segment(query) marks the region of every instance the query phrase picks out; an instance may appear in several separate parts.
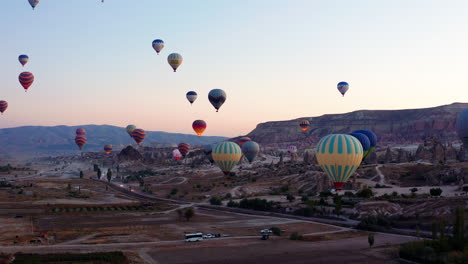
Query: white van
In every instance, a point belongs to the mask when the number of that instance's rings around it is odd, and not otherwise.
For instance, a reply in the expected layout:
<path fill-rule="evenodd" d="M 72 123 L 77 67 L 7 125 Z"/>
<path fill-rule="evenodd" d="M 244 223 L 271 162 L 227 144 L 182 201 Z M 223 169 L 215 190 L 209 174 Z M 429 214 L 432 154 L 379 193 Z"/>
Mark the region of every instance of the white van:
<path fill-rule="evenodd" d="M 185 241 L 188 242 L 195 242 L 203 240 L 203 234 L 201 233 L 195 233 L 191 234 L 185 234 Z"/>

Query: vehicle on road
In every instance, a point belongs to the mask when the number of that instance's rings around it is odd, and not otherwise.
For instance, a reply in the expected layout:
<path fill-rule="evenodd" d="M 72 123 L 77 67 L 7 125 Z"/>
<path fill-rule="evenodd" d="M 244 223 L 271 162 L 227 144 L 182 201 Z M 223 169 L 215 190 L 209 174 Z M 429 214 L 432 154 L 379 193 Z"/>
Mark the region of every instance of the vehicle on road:
<path fill-rule="evenodd" d="M 217 236 L 213 234 L 205 234 L 207 235 L 203 235 L 203 239 L 214 238 Z"/>
<path fill-rule="evenodd" d="M 185 241 L 188 242 L 197 242 L 203 240 L 203 234 L 201 233 L 194 233 L 190 234 L 185 234 Z"/>

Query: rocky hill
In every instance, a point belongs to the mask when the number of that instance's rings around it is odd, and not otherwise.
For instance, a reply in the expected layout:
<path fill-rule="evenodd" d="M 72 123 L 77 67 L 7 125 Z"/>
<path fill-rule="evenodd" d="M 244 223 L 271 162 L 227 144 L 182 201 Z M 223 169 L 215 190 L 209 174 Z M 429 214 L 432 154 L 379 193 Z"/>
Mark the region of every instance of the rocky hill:
<path fill-rule="evenodd" d="M 358 129 L 371 129 L 377 134 L 380 146 L 418 144 L 434 137 L 438 138 L 443 142 L 453 142 L 458 140 L 455 128 L 456 118 L 459 112 L 468 107 L 468 103 L 453 103 L 453 104 L 429 108 L 419 109 L 395 110 L 361 110 L 343 114 L 332 114 L 315 117 L 310 117 L 302 118 L 286 121 L 277 121 L 261 123 L 247 135 L 262 145 L 269 145 L 274 147 L 283 146 L 290 144 L 296 144 L 303 147 L 309 147 L 313 144 L 317 143 L 320 138 L 331 133 L 349 133 Z M 308 131 L 304 133 L 300 129 L 299 124 L 302 119 L 309 120 L 311 125 Z"/>
<path fill-rule="evenodd" d="M 103 146 L 107 144 L 112 144 L 115 150 L 119 150 L 130 144 L 136 145 L 134 141 L 126 132 L 125 128 L 107 125 L 84 125 L 82 126 L 56 126 L 52 127 L 40 126 L 30 126 L 0 129 L 0 158 L 8 155 L 15 156 L 65 155 L 75 154 L 78 153 L 78 149 L 74 142 L 75 134 L 75 130 L 80 127 L 86 129 L 87 144 L 84 146 L 83 151 L 102 151 Z M 201 137 L 194 135 L 147 131 L 147 134 L 142 146 L 166 146 L 175 145 L 181 142 L 186 142 L 192 145 L 200 145 L 222 141 L 226 138 L 222 137 L 209 137 L 205 136 Z"/>

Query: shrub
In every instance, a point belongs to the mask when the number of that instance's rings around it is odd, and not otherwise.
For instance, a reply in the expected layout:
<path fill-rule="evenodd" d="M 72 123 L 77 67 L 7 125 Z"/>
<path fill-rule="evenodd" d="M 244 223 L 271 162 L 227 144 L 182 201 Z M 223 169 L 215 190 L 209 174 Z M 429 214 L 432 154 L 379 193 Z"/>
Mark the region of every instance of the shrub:
<path fill-rule="evenodd" d="M 297 232 L 293 232 L 292 234 L 291 232 L 290 239 L 291 240 L 303 240 L 303 236 L 301 235 Z"/>
<path fill-rule="evenodd" d="M 213 205 L 222 205 L 222 202 L 220 198 L 216 197 L 212 197 L 210 200 L 210 204 Z"/>
<path fill-rule="evenodd" d="M 271 227 L 270 229 L 274 235 L 281 236 L 281 229 L 280 229 L 277 227 Z"/>
<path fill-rule="evenodd" d="M 431 188 L 430 191 L 430 195 L 433 196 L 440 196 L 442 194 L 442 190 L 439 188 Z"/>
<path fill-rule="evenodd" d="M 369 198 L 373 196 L 373 193 L 371 189 L 367 188 L 365 189 L 363 189 L 356 193 L 357 198 L 358 197 L 365 198 Z"/>
<path fill-rule="evenodd" d="M 230 200 L 227 204 L 228 207 L 239 207 L 239 203 L 235 202 L 232 200 Z"/>
<path fill-rule="evenodd" d="M 170 195 L 176 195 L 178 191 L 178 189 L 177 188 L 173 188 L 170 193 Z"/>

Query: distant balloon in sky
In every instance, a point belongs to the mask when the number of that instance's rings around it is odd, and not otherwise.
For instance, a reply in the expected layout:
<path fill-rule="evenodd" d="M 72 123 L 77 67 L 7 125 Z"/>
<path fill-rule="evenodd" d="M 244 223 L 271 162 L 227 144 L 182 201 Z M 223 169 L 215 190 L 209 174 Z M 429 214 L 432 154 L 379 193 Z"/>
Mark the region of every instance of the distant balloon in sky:
<path fill-rule="evenodd" d="M 190 145 L 187 143 L 181 143 L 178 145 L 178 149 L 184 158 L 189 152 L 190 150 Z"/>
<path fill-rule="evenodd" d="M 346 92 L 347 92 L 349 88 L 349 84 L 346 82 L 339 82 L 337 86 L 338 89 L 340 93 L 344 96 Z"/>
<path fill-rule="evenodd" d="M 131 138 L 132 136 L 132 134 L 135 129 L 136 129 L 136 126 L 134 125 L 128 125 L 126 128 L 126 132 L 128 133 Z"/>
<path fill-rule="evenodd" d="M 182 155 L 178 149 L 174 149 L 172 152 L 172 155 L 175 160 L 179 160 L 182 156 Z"/>
<path fill-rule="evenodd" d="M 104 147 L 104 151 L 108 156 L 112 151 L 113 146 L 109 144 L 110 145 L 105 145 Z"/>
<path fill-rule="evenodd" d="M 18 59 L 22 66 L 23 66 L 28 62 L 29 58 L 28 56 L 23 54 L 22 56 L 21 54 L 18 58 Z"/>
<path fill-rule="evenodd" d="M 195 120 L 192 125 L 192 127 L 198 136 L 201 136 L 205 130 L 207 126 L 205 121 L 201 120 Z"/>
<path fill-rule="evenodd" d="M 318 163 L 322 169 L 334 183 L 335 189 L 339 190 L 356 170 L 362 162 L 363 152 L 362 146 L 358 140 L 358 139 L 352 136 L 343 134 L 332 134 L 322 138 L 317 145 L 316 150 L 316 156 Z"/>
<path fill-rule="evenodd" d="M 158 56 L 160 52 L 164 47 L 164 41 L 160 39 L 155 39 L 154 41 L 153 39 L 152 45 L 153 49 L 157 52 Z"/>
<path fill-rule="evenodd" d="M 132 133 L 132 137 L 138 145 L 143 141 L 146 135 L 145 131 L 142 129 L 134 129 Z"/>
<path fill-rule="evenodd" d="M 34 81 L 34 75 L 32 73 L 28 72 L 22 72 L 19 76 L 19 81 L 21 85 L 22 85 L 26 92 L 30 86 L 31 86 Z"/>
<path fill-rule="evenodd" d="M 75 141 L 76 145 L 79 147 L 80 151 L 85 144 L 86 144 L 87 140 L 87 138 L 83 135 L 78 135 L 75 137 Z"/>
<path fill-rule="evenodd" d="M 223 105 L 226 100 L 227 97 L 225 92 L 223 90 L 219 89 L 214 89 L 210 91 L 208 95 L 208 98 L 210 102 L 214 107 L 216 110 L 217 113 L 219 109 L 222 105 Z"/>
<path fill-rule="evenodd" d="M 77 128 L 79 129 L 76 129 L 76 135 L 85 135 L 86 133 L 85 129 L 81 128 Z"/>
<path fill-rule="evenodd" d="M 193 103 L 197 98 L 197 93 L 194 91 L 189 91 L 190 92 L 187 92 L 186 96 L 187 100 L 191 103 L 189 104 L 193 104 Z"/>
<path fill-rule="evenodd" d="M 2 113 L 3 114 L 6 110 L 8 107 L 8 103 L 6 101 L 2 100 L 0 100 L 0 113 Z"/>
<path fill-rule="evenodd" d="M 33 9 L 33 11 L 38 4 L 39 4 L 40 0 L 28 0 L 28 1 Z"/>
<path fill-rule="evenodd" d="M 242 151 L 238 144 L 231 142 L 226 141 L 221 143 L 216 144 L 213 149 L 212 154 L 213 159 L 223 172 L 226 175 L 228 175 L 236 164 L 240 161 L 242 155 Z"/>
<path fill-rule="evenodd" d="M 238 143 L 240 147 L 242 147 L 244 143 L 251 141 L 252 141 L 252 139 L 248 137 L 244 136 L 244 137 L 239 138 Z"/>
<path fill-rule="evenodd" d="M 302 120 L 299 125 L 303 132 L 306 132 L 309 126 L 310 126 L 310 122 L 307 120 Z"/>
<path fill-rule="evenodd" d="M 245 142 L 242 146 L 242 151 L 244 155 L 250 163 L 253 161 L 258 154 L 260 150 L 259 144 L 253 141 L 248 141 L 250 142 Z"/>
<path fill-rule="evenodd" d="M 181 64 L 183 60 L 182 56 L 180 54 L 176 53 L 171 53 L 168 57 L 168 59 L 167 59 L 170 66 L 173 68 L 173 69 L 175 73 L 177 69 Z"/>
<path fill-rule="evenodd" d="M 457 133 L 459 137 L 462 141 L 465 149 L 468 149 L 468 108 L 466 108 L 461 112 L 460 112 L 458 116 L 456 121 L 456 125 Z"/>

